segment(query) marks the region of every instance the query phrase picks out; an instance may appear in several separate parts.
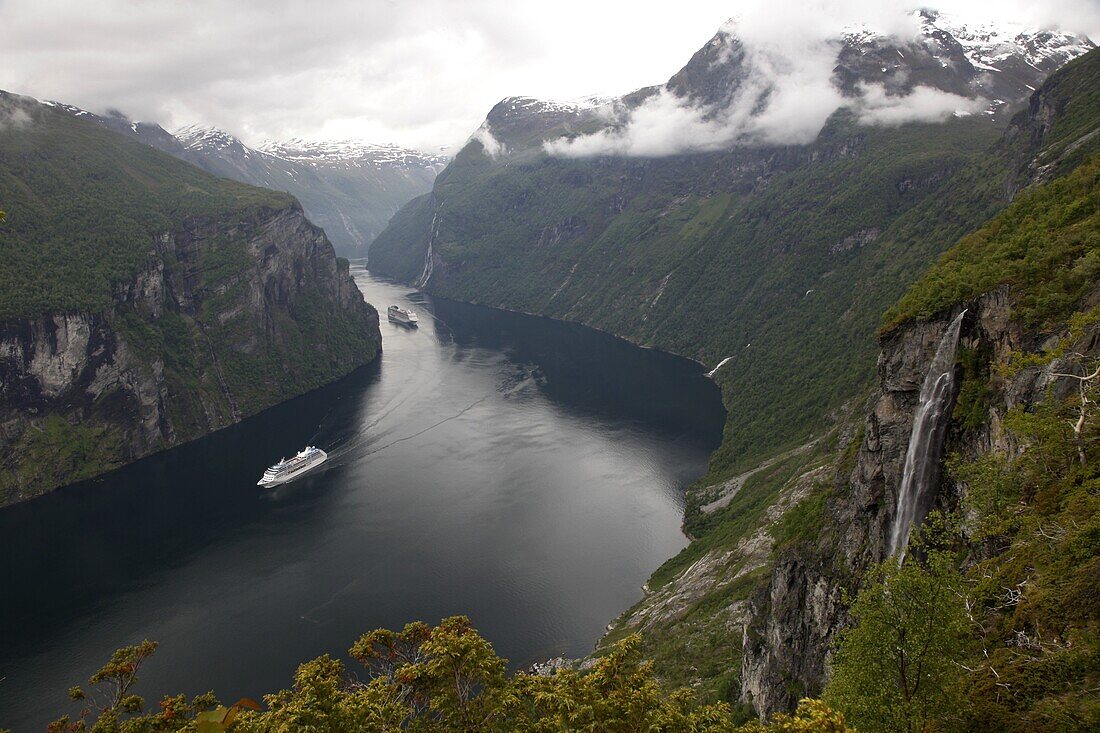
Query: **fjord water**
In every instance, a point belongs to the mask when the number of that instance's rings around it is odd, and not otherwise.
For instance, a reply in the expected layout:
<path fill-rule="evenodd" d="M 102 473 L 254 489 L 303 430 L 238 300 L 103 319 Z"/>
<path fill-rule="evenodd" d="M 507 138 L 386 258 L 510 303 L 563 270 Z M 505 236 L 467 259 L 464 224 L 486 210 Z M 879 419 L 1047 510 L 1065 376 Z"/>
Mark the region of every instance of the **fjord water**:
<path fill-rule="evenodd" d="M 648 574 L 687 543 L 680 531 L 683 486 L 704 472 L 708 455 L 720 439 L 724 416 L 717 389 L 695 363 L 630 345 L 584 327 L 421 296 L 358 271 L 359 286 L 383 314 L 384 355 L 379 362 L 341 381 L 191 444 L 157 455 L 103 477 L 0 512 L 0 727 L 40 731 L 51 716 L 70 710 L 67 687 L 83 682 L 118 647 L 150 638 L 162 645 L 142 672 L 138 690 L 152 707 L 163 693 L 214 691 L 226 701 L 289 687 L 295 664 L 326 652 L 341 656 L 362 631 L 464 613 L 514 666 L 557 655 L 581 655 L 590 649 L 606 624 L 638 598 Z M 264 467 L 310 442 L 329 452 L 330 460 L 312 474 L 272 490 L 254 486 Z M 392 302 L 418 310 L 422 327 L 412 331 L 385 322 L 385 307 Z"/>

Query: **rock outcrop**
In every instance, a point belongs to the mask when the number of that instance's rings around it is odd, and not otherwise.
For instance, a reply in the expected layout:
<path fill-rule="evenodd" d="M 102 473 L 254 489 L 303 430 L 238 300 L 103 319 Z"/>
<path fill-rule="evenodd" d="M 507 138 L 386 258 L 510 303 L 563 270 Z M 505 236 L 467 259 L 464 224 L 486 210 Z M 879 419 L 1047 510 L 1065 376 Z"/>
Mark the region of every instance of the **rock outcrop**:
<path fill-rule="evenodd" d="M 912 323 L 884 337 L 878 364 L 878 397 L 863 424 L 863 436 L 852 469 L 838 473 L 832 495 L 827 499 L 824 525 L 815 542 L 778 555 L 768 581 L 753 594 L 745 627 L 741 674 L 742 701 L 752 705 L 760 716 L 793 708 L 800 696 L 819 693 L 826 678 L 830 646 L 835 632 L 847 622 L 845 595 L 855 593 L 866 568 L 885 559 L 919 391 L 942 334 L 957 314 L 965 308 L 959 351 L 979 352 L 986 364 L 1007 365 L 1013 354 L 1036 352 L 1058 335 L 1025 329 L 1013 315 L 1013 298 L 1008 288 L 1000 288 L 933 320 Z M 945 452 L 974 457 L 993 451 L 1012 454 L 1017 448 L 1003 427 L 1006 411 L 1018 407 L 1027 408 L 1049 397 L 1064 398 L 1072 385 L 1051 375 L 1060 369 L 1058 361 L 1046 366 L 1022 369 L 1007 379 L 991 369 L 990 392 L 981 410 L 982 418 L 967 425 L 952 421 Z M 964 488 L 943 477 L 936 493 L 935 506 L 947 510 L 958 509 Z M 1094 330 L 1070 350 L 1093 355 L 1100 349 L 1100 336 Z M 1085 300 L 1092 305 L 1100 301 L 1100 287 Z"/>
<path fill-rule="evenodd" d="M 284 208 L 262 208 L 221 218 L 186 218 L 179 227 L 150 238 L 146 264 L 131 281 L 114 284 L 110 306 L 96 312 L 54 313 L 0 320 L 0 505 L 16 502 L 225 427 L 276 403 L 337 378 L 375 358 L 381 348 L 377 312 L 361 297 L 344 260 L 337 260 L 324 233 L 307 220 L 295 202 Z"/>

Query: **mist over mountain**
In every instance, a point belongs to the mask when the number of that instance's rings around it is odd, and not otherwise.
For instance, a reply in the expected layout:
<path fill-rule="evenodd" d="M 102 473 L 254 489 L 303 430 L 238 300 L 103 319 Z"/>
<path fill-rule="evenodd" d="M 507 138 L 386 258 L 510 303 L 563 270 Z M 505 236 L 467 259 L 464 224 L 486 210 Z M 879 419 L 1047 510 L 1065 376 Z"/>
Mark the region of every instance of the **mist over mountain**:
<path fill-rule="evenodd" d="M 1017 24 L 972 21 L 928 10 L 893 17 L 876 25 L 860 23 L 837 28 L 838 20 L 818 18 L 812 13 L 784 25 L 757 15 L 732 19 L 666 84 L 607 101 L 545 106 L 529 103 L 512 112 L 558 116 L 564 107 L 574 114 L 574 126 L 561 135 L 545 135 L 548 153 L 564 156 L 620 155 L 650 157 L 744 146 L 808 144 L 818 136 L 829 117 L 843 108 L 852 112 L 862 124 L 895 126 L 911 122 L 941 121 L 950 116 L 1003 114 L 1033 91 L 1045 75 L 1095 46 L 1090 39 L 1075 34 Z M 509 134 L 490 118 L 474 139 L 505 141 Z"/>
<path fill-rule="evenodd" d="M 1003 155 L 984 175 L 963 185 L 965 196 L 948 183 L 986 155 L 1009 121 L 1050 72 L 1094 48 L 1089 39 L 1048 29 L 967 21 L 928 12 L 886 15 L 873 24 L 810 16 L 791 25 L 768 17 L 727 22 L 667 83 L 608 100 L 551 101 L 512 96 L 497 104 L 427 194 L 400 210 L 372 248 L 371 267 L 447 297 L 580 321 L 711 364 L 730 358 L 719 374 L 731 416 L 723 460 L 739 466 L 823 419 L 856 389 L 875 353 L 871 334 L 878 316 L 939 253 L 1006 204 L 1025 179 Z M 784 412 L 773 409 L 776 392 L 790 396 Z M 802 389 L 804 373 L 815 373 L 812 390 Z"/>
<path fill-rule="evenodd" d="M 28 29 L 50 49 L 55 28 L 75 38 L 91 24 L 124 106 L 159 120 L 219 120 L 173 128 L 0 91 L 0 504 L 21 503 L 1 554 L 15 571 L 0 627 L 30 631 L 0 654 L 17 715 L 45 716 L 34 687 L 68 690 L 75 714 L 49 727 L 84 730 L 662 730 L 670 733 L 1016 732 L 1100 731 L 1100 9 L 1047 0 L 940 0 L 915 10 L 906 0 L 752 2 L 661 72 L 621 76 L 623 94 L 556 98 L 580 63 L 600 72 L 626 67 L 650 46 L 682 49 L 672 28 L 693 10 L 368 1 L 244 10 L 224 1 L 220 15 L 134 5 L 131 22 L 75 16 Z M 473 131 L 453 156 L 350 139 L 308 139 L 290 135 L 408 126 L 390 138 L 416 141 L 426 129 L 453 129 L 455 97 L 492 87 L 459 121 Z M 491 58 L 501 67 L 544 54 L 530 40 L 536 37 L 575 56 L 556 67 L 562 85 L 492 86 L 462 59 Z M 183 659 L 163 677 L 141 673 L 159 710 L 128 693 L 153 641 L 119 650 L 85 688 L 69 687 L 89 657 L 134 639 L 163 637 L 165 656 Z M 213 693 L 188 699 L 179 690 L 213 689 L 226 700 L 284 683 L 270 678 L 307 655 L 284 689 L 220 707 Z M 332 640 L 348 623 L 406 624 L 399 633 L 379 629 L 356 640 L 346 656 Z M 38 496 L 166 450 L 112 487 L 113 477 Z M 147 50 L 139 29 L 178 25 L 170 51 Z M 251 484 L 284 443 L 311 447 Z M 231 425 L 195 453 L 173 449 Z M 389 304 L 387 324 L 363 296 Z M 373 126 L 363 110 L 393 112 Z"/>

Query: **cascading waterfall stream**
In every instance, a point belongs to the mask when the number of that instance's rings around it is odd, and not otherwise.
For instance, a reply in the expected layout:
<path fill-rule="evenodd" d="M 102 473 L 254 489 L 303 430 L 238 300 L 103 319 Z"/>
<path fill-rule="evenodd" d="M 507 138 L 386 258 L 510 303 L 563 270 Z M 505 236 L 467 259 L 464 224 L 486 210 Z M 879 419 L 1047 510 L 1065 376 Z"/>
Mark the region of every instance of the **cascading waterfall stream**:
<path fill-rule="evenodd" d="M 949 325 L 942 336 L 936 352 L 923 383 L 909 441 L 902 478 L 898 493 L 897 506 L 891 534 L 889 556 L 897 554 L 899 563 L 903 561 L 913 523 L 922 520 L 930 507 L 929 492 L 935 487 L 947 424 L 947 414 L 954 395 L 955 362 L 964 309 Z"/>

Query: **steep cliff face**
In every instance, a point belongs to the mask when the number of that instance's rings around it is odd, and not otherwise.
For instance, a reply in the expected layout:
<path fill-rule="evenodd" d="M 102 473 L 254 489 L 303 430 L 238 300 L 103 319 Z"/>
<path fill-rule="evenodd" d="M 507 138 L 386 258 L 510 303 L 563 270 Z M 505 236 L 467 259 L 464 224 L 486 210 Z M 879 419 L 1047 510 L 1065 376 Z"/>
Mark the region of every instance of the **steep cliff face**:
<path fill-rule="evenodd" d="M 187 219 L 178 230 L 162 232 L 149 242 L 147 265 L 129 282 L 114 285 L 112 304 L 104 310 L 73 313 L 54 312 L 0 321 L 0 460 L 5 468 L 0 483 L 0 504 L 19 501 L 232 424 L 282 400 L 324 384 L 373 359 L 381 348 L 377 314 L 356 288 L 345 263 L 337 261 L 322 231 L 308 222 L 297 205 L 278 210 L 264 209 L 242 220 Z"/>
<path fill-rule="evenodd" d="M 1073 387 L 1071 379 L 1052 380 L 1051 373 L 1072 366 L 1055 362 L 1044 368 L 1008 369 L 1010 359 L 1038 355 L 1058 341 L 1072 315 L 1096 308 L 1097 185 L 1100 181 L 1100 161 L 1091 145 L 1098 120 L 1088 90 L 1100 60 L 1094 53 L 1051 78 L 991 153 L 1005 166 L 1016 200 L 986 225 L 962 239 L 885 314 L 875 390 L 849 400 L 830 417 L 832 426 L 795 450 L 776 455 L 735 476 L 689 488 L 684 525 L 695 538 L 690 546 L 652 575 L 645 598 L 615 622 L 607 640 L 642 629 L 648 653 L 668 680 L 694 685 L 704 696 L 742 702 L 745 714 L 766 714 L 792 707 L 800 696 L 820 692 L 826 678 L 829 648 L 837 630 L 847 625 L 847 604 L 868 567 L 886 557 L 921 388 L 950 322 L 962 312 L 953 387 L 945 409 L 949 417 L 942 455 L 1013 457 L 1019 447 L 1004 418 L 1012 408 L 1030 410 L 1043 399 L 1058 405 Z M 929 498 L 934 506 L 956 510 L 967 497 L 948 477 L 935 484 Z M 1095 354 L 1097 342 L 1095 327 L 1068 350 Z M 963 179 L 976 182 L 985 164 L 979 162 Z M 976 558 L 990 550 L 976 540 L 969 545 Z M 931 212 L 932 216 L 951 217 L 952 208 Z"/>
<path fill-rule="evenodd" d="M 960 353 L 980 354 L 987 364 L 1004 367 L 1021 354 L 1034 353 L 1056 341 L 1060 332 L 1026 327 L 1016 314 L 1017 298 L 1004 286 L 933 320 L 911 324 L 885 338 L 878 364 L 879 394 L 862 427 L 863 437 L 850 472 L 837 475 L 823 515 L 822 530 L 814 543 L 778 553 L 769 581 L 752 594 L 747 615 L 741 673 L 742 699 L 763 715 L 793 707 L 800 695 L 819 693 L 826 677 L 829 649 L 834 633 L 847 622 L 845 594 L 854 593 L 866 568 L 885 559 L 919 391 L 944 330 L 959 311 L 966 309 L 960 341 Z M 974 459 L 991 452 L 1012 456 L 1019 447 L 1004 426 L 1005 415 L 1014 408 L 1029 409 L 1044 401 L 1061 402 L 1074 388 L 1070 381 L 1053 376 L 1065 366 L 1057 360 L 1044 366 L 1023 369 L 1004 379 L 992 368 L 982 404 L 968 404 L 965 422 L 956 409 L 945 451 Z M 934 506 L 949 511 L 958 510 L 966 488 L 945 477 L 935 491 Z M 1100 348 L 1097 329 L 1090 329 L 1068 351 L 1095 356 Z M 1086 309 L 1100 302 L 1099 287 L 1082 301 Z"/>

